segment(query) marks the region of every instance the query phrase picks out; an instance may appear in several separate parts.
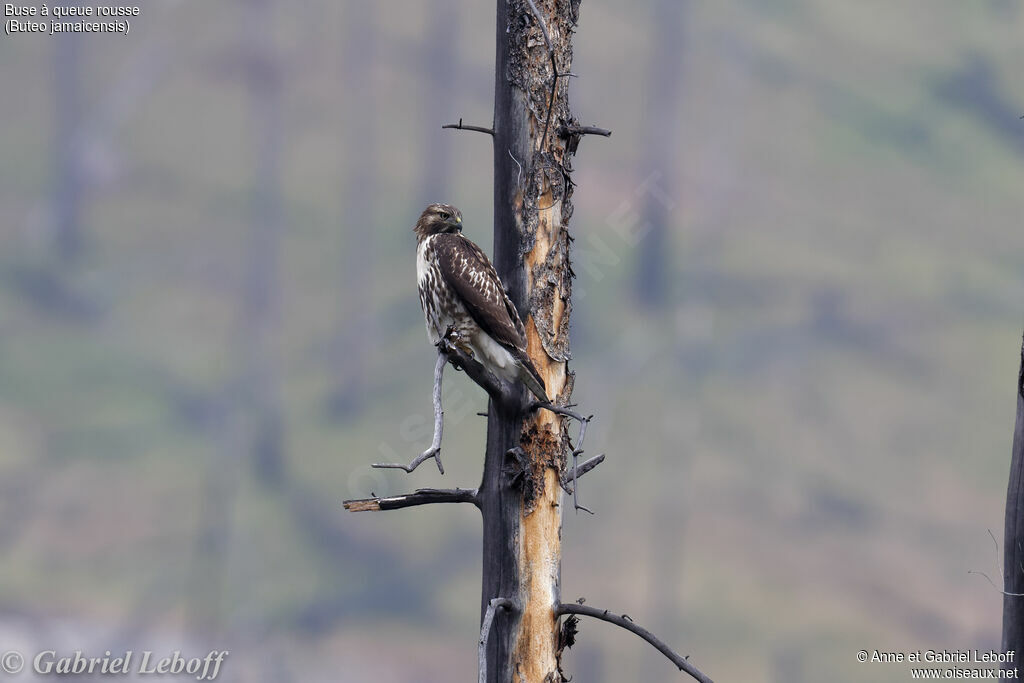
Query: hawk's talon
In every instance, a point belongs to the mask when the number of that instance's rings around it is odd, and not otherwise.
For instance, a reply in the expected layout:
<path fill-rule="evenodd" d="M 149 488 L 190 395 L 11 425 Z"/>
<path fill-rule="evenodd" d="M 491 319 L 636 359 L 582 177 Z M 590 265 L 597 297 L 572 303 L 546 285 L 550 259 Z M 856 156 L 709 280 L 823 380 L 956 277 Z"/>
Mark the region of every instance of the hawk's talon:
<path fill-rule="evenodd" d="M 458 332 L 453 326 L 449 326 L 444 333 L 434 345 L 441 351 L 447 354 L 456 349 L 460 351 L 469 358 L 474 359 L 475 355 L 474 351 L 465 336 Z"/>

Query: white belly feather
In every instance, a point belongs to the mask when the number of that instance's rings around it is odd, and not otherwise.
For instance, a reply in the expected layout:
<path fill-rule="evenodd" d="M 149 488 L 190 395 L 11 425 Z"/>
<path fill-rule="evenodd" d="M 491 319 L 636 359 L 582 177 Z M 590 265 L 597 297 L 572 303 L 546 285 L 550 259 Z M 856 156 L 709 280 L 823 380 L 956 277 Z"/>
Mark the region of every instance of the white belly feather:
<path fill-rule="evenodd" d="M 486 333 L 480 330 L 474 336 L 471 342 L 474 352 L 490 370 L 500 377 L 508 381 L 514 381 L 518 378 L 519 372 L 518 364 L 510 352 Z"/>

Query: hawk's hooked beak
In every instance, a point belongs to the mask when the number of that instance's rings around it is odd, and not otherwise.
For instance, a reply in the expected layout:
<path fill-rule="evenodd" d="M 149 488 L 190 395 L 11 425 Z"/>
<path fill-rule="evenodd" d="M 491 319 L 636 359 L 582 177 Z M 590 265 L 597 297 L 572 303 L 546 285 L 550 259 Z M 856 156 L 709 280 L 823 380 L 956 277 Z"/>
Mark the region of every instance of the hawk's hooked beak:
<path fill-rule="evenodd" d="M 447 225 L 455 232 L 462 232 L 462 220 L 461 216 L 454 216 L 447 221 Z"/>

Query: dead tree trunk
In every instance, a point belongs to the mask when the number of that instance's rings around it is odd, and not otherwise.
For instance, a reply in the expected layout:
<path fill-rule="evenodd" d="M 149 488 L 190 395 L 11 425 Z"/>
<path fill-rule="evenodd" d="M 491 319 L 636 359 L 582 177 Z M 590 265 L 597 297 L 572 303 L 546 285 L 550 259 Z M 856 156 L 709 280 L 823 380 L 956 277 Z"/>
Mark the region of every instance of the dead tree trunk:
<path fill-rule="evenodd" d="M 1002 648 L 1004 652 L 1009 651 L 1024 653 L 1024 596 L 1024 542 L 1024 346 L 1022 346 L 1020 369 L 1018 375 L 1016 407 L 1016 420 L 1012 446 L 1011 464 L 1006 503 L 1004 538 L 1004 589 Z M 1005 667 L 1016 668 L 1018 664 L 1009 662 Z"/>
<path fill-rule="evenodd" d="M 570 72 L 575 3 L 541 2 L 535 9 L 529 0 L 498 2 L 494 128 L 494 265 L 526 324 L 530 357 L 542 375 L 550 397 L 558 404 L 567 404 L 573 385 L 567 366 L 571 283 L 567 224 L 572 212 L 566 139 L 559 137 L 556 130 L 573 122 L 568 103 L 568 81 L 558 75 Z M 559 475 L 565 463 L 567 443 L 560 419 L 546 411 L 537 411 L 524 420 L 496 409 L 492 402 L 489 415 L 484 477 L 482 485 L 483 549 L 482 615 L 493 598 L 511 598 L 519 609 L 495 620 L 489 642 L 487 682 L 511 681 L 514 673 L 526 681 L 558 680 L 558 643 L 555 610 L 560 601 L 561 517 Z M 507 485 L 502 473 L 508 450 L 523 448 L 522 488 Z"/>
<path fill-rule="evenodd" d="M 398 509 L 431 503 L 472 503 L 481 510 L 483 523 L 483 566 L 479 654 L 481 683 L 557 683 L 563 680 L 560 658 L 563 648 L 572 644 L 579 615 L 606 621 L 639 635 L 668 656 L 675 665 L 701 681 L 710 681 L 686 660 L 628 617 L 581 604 L 561 602 L 560 588 L 562 488 L 575 487 L 575 479 L 603 460 L 601 455 L 567 471 L 568 456 L 580 455 L 588 419 L 566 409 L 572 392 L 573 374 L 568 370 L 572 271 L 569 258 L 572 185 L 570 159 L 585 134 L 611 135 L 609 131 L 580 125 L 568 108 L 568 80 L 579 1 L 503 0 L 497 1 L 495 103 L 493 128 L 452 124 L 444 127 L 487 133 L 493 138 L 494 200 L 494 266 L 525 324 L 529 357 L 544 379 L 550 403 L 534 403 L 523 387 L 498 380 L 478 362 L 442 340 L 439 351 L 490 393 L 485 464 L 479 489 L 422 489 L 407 495 L 345 501 L 346 508 L 355 511 Z M 574 444 L 567 431 L 569 417 L 582 426 Z M 411 465 L 383 465 L 407 470 L 434 455 L 433 447 Z M 443 357 L 435 373 L 435 394 L 439 396 Z M 435 420 L 441 420 L 440 404 L 435 402 Z M 435 429 L 435 445 L 440 443 L 440 430 Z"/>

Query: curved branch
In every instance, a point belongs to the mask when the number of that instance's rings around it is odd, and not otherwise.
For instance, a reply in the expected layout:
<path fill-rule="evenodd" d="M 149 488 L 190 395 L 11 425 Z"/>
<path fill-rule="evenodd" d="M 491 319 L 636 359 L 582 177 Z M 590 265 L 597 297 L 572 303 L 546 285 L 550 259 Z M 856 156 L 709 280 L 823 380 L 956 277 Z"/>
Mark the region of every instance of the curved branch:
<path fill-rule="evenodd" d="M 480 636 L 478 652 L 479 666 L 479 683 L 486 683 L 487 677 L 486 673 L 487 669 L 486 653 L 488 641 L 494 617 L 496 612 L 499 608 L 511 611 L 515 608 L 515 603 L 511 599 L 505 598 L 494 598 L 489 603 L 482 622 Z"/>
<path fill-rule="evenodd" d="M 366 511 L 378 511 L 393 510 L 422 505 L 438 503 L 470 503 L 479 508 L 480 504 L 477 489 L 436 489 L 424 488 L 408 494 L 386 497 L 375 497 L 363 499 L 354 499 L 342 501 L 344 508 L 353 512 Z"/>
<path fill-rule="evenodd" d="M 658 638 L 642 627 L 636 624 L 626 615 L 615 615 L 606 610 L 573 603 L 561 603 L 556 610 L 556 616 L 561 616 L 567 614 L 574 614 L 588 616 L 611 623 L 627 630 L 639 636 L 653 646 L 669 659 L 680 669 L 702 683 L 713 683 L 711 679 L 689 663 L 687 658 L 680 655 L 674 651 Z"/>

